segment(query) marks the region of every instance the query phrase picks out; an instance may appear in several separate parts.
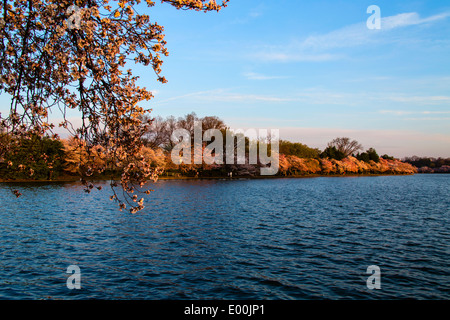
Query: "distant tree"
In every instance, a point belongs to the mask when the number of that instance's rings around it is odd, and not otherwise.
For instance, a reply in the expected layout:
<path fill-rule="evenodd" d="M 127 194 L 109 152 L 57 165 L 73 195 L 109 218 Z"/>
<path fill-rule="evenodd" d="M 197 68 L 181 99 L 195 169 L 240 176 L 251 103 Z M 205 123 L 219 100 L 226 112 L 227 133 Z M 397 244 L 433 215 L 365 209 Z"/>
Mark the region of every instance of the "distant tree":
<path fill-rule="evenodd" d="M 450 164 L 450 158 L 444 159 L 446 158 L 439 157 L 441 158 L 423 157 L 413 156 L 411 157 L 407 157 L 403 159 L 403 161 L 411 164 L 416 167 L 420 168 L 424 167 L 435 168 L 439 168 L 443 166 L 449 166 Z"/>
<path fill-rule="evenodd" d="M 346 158 L 345 154 L 334 146 L 329 146 L 320 154 L 320 158 L 326 158 L 338 160 L 342 160 L 342 159 Z"/>
<path fill-rule="evenodd" d="M 200 120 L 202 123 L 202 128 L 203 132 L 209 129 L 225 130 L 228 128 L 222 119 L 221 119 L 216 116 L 206 116 L 200 119 Z"/>
<path fill-rule="evenodd" d="M 395 157 L 387 155 L 388 154 L 385 154 L 380 157 L 386 160 L 395 160 Z"/>
<path fill-rule="evenodd" d="M 195 112 L 191 112 L 183 117 L 178 118 L 177 128 L 179 128 L 184 129 L 188 131 L 191 137 L 192 143 L 194 142 L 194 136 L 195 122 L 200 120 L 199 119 Z"/>
<path fill-rule="evenodd" d="M 0 165 L 0 169 L 2 177 L 10 179 L 23 179 L 50 180 L 56 177 L 62 172 L 64 159 L 64 147 L 61 141 L 52 139 L 46 136 L 42 137 L 38 135 L 32 136 L 18 140 L 11 144 L 12 148 L 4 155 L 4 162 Z"/>
<path fill-rule="evenodd" d="M 431 167 L 432 161 L 432 159 L 428 157 L 423 157 L 413 156 L 411 157 L 406 157 L 404 160 L 404 161 L 413 165 L 416 167 L 420 168 L 423 167 Z"/>
<path fill-rule="evenodd" d="M 359 153 L 356 157 L 357 159 L 362 161 L 367 162 L 373 161 L 377 163 L 380 161 L 380 157 L 379 156 L 374 148 L 371 148 L 366 151 L 367 152 Z"/>
<path fill-rule="evenodd" d="M 448 158 L 446 159 L 441 157 L 436 160 L 435 161 L 437 169 L 439 167 L 445 166 L 449 166 L 450 164 L 450 158 Z"/>
<path fill-rule="evenodd" d="M 5 129 L 0 125 L 0 163 L 4 162 L 5 161 L 5 157 L 12 145 L 11 146 L 12 142 L 11 135 L 7 134 Z"/>
<path fill-rule="evenodd" d="M 170 139 L 169 135 L 167 131 L 169 130 L 167 121 L 160 116 L 152 119 L 148 116 L 144 116 L 148 119 L 143 120 L 150 123 L 149 127 L 143 135 L 142 138 L 145 146 L 155 149 L 163 146 L 168 143 L 168 139 Z"/>
<path fill-rule="evenodd" d="M 148 121 L 150 124 L 146 131 L 142 136 L 142 140 L 146 146 L 154 149 L 161 148 L 167 151 L 171 151 L 175 144 L 171 139 L 172 133 L 177 129 L 186 129 L 190 134 L 193 143 L 194 135 L 194 128 L 195 122 L 202 123 L 202 136 L 206 130 L 211 129 L 226 130 L 227 127 L 223 120 L 215 116 L 206 116 L 202 118 L 198 117 L 194 111 L 182 117 L 176 118 L 172 116 L 165 118 L 159 116 L 155 118 L 150 118 L 148 115 L 143 117 L 144 121 Z"/>
<path fill-rule="evenodd" d="M 369 159 L 377 163 L 380 161 L 380 157 L 379 156 L 374 148 L 371 148 L 366 151 L 369 155 Z"/>
<path fill-rule="evenodd" d="M 344 157 L 347 157 L 353 154 L 362 149 L 362 145 L 360 144 L 355 140 L 351 140 L 351 139 L 347 137 L 343 137 L 341 138 L 337 138 L 328 143 L 328 147 L 334 147 L 340 152 L 344 154 Z"/>
<path fill-rule="evenodd" d="M 173 116 L 169 116 L 165 121 L 165 127 L 164 136 L 163 138 L 164 142 L 162 146 L 163 150 L 170 151 L 174 148 L 175 144 L 175 143 L 171 138 L 172 133 L 178 128 L 178 124 L 176 118 Z"/>
<path fill-rule="evenodd" d="M 369 154 L 366 152 L 362 152 L 364 153 L 359 153 L 356 155 L 356 159 L 360 160 L 361 161 L 367 162 L 367 164 L 370 160 Z"/>
<path fill-rule="evenodd" d="M 79 174 L 83 172 L 98 173 L 102 173 L 107 169 L 109 161 L 109 171 L 117 171 L 120 169 L 113 167 L 114 159 L 108 159 L 104 149 L 101 145 L 96 145 L 98 146 L 88 148 L 85 142 L 79 141 L 73 137 L 71 137 L 66 140 L 62 140 L 64 147 L 65 154 L 64 169 L 67 172 L 71 174 Z"/>
<path fill-rule="evenodd" d="M 288 155 L 292 155 L 296 156 L 300 158 L 319 158 L 320 152 L 320 150 L 308 147 L 308 146 L 301 143 L 295 143 L 288 141 L 284 140 L 280 140 L 279 143 L 279 151 L 281 154 Z"/>

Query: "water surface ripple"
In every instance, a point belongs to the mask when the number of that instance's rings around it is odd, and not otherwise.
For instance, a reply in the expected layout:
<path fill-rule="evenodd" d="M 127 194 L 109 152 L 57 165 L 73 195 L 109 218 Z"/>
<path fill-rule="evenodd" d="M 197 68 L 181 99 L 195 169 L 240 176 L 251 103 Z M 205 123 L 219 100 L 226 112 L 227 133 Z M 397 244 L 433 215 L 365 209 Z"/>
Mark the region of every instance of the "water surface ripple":
<path fill-rule="evenodd" d="M 119 211 L 109 199 L 107 188 L 86 195 L 78 183 L 0 184 L 0 299 L 400 299 L 450 299 L 449 259 L 450 175 L 416 175 L 368 177 L 292 179 L 190 181 L 157 181 L 145 210 L 135 215 Z M 67 267 L 74 264 L 81 268 L 81 290 L 70 290 L 66 287 Z M 369 290 L 366 285 L 368 265 L 378 265 L 381 270 L 381 290 Z M 16 200 L 9 187 L 19 188 L 24 195 Z"/>

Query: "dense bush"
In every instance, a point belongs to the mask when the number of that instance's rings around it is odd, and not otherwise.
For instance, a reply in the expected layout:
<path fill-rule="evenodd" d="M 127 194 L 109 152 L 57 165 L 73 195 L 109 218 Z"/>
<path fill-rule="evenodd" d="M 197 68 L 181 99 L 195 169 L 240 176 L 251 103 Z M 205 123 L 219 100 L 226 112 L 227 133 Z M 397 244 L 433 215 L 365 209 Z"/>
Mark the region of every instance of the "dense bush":
<path fill-rule="evenodd" d="M 433 168 L 439 168 L 445 166 L 450 166 L 450 158 L 442 158 L 420 157 L 414 156 L 412 157 L 406 157 L 403 161 L 411 164 L 419 168 L 426 167 Z"/>
<path fill-rule="evenodd" d="M 346 157 L 344 153 L 336 148 L 335 146 L 329 146 L 320 154 L 320 158 L 327 158 L 331 159 L 340 160 L 344 159 Z"/>
<path fill-rule="evenodd" d="M 281 154 L 288 155 L 296 156 L 302 158 L 310 158 L 314 159 L 319 158 L 320 150 L 311 148 L 301 143 L 294 143 L 289 141 L 281 140 L 279 142 L 279 151 Z"/>
<path fill-rule="evenodd" d="M 385 154 L 381 156 L 382 159 L 389 160 L 395 160 L 395 157 L 387 155 L 388 154 Z"/>
<path fill-rule="evenodd" d="M 359 153 L 356 156 L 357 159 L 361 161 L 368 162 L 373 161 L 377 163 L 380 161 L 380 158 L 375 149 L 371 148 L 366 151 L 367 152 Z"/>
<path fill-rule="evenodd" d="M 63 168 L 64 156 L 64 147 L 60 140 L 54 140 L 47 137 L 33 136 L 29 139 L 22 139 L 14 142 L 11 149 L 6 153 L 0 167 L 0 174 L 2 178 L 13 179 L 34 179 L 38 180 L 55 178 L 61 174 Z"/>

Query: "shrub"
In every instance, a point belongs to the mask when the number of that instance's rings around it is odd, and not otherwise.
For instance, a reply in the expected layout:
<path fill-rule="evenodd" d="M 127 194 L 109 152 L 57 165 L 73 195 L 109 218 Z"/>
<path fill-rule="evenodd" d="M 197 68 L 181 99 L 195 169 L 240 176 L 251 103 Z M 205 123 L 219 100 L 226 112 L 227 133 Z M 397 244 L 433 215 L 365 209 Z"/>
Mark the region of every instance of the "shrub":
<path fill-rule="evenodd" d="M 28 139 L 23 139 L 15 141 L 12 149 L 6 154 L 0 170 L 2 176 L 9 179 L 37 179 L 35 180 L 51 179 L 58 176 L 62 172 L 64 155 L 64 147 L 61 141 L 35 135 Z"/>
<path fill-rule="evenodd" d="M 311 148 L 301 143 L 295 143 L 288 141 L 280 140 L 279 145 L 279 151 L 280 153 L 288 156 L 292 155 L 301 158 L 311 158 L 315 159 L 319 158 L 320 151 L 317 149 Z"/>
<path fill-rule="evenodd" d="M 338 150 L 335 146 L 329 146 L 320 154 L 320 158 L 326 158 L 338 160 L 338 161 L 343 159 L 346 157 L 344 153 L 343 152 Z"/>

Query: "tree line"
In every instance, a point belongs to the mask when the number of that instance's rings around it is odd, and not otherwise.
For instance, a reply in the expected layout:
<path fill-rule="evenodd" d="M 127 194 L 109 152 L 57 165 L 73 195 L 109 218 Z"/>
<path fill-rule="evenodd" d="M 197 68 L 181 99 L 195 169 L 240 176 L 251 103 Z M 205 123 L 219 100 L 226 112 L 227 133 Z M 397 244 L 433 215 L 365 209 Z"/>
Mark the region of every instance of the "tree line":
<path fill-rule="evenodd" d="M 0 168 L 0 179 L 7 180 L 25 179 L 46 180 L 80 176 L 84 179 L 89 178 L 115 176 L 119 175 L 127 166 L 126 162 L 106 152 L 101 142 L 96 143 L 89 143 L 73 137 L 66 139 L 37 135 L 18 137 L 14 137 L 5 132 L 0 132 Z M 190 133 L 193 140 L 195 123 L 200 122 L 202 126 L 202 133 L 209 129 L 216 129 L 224 132 L 230 129 L 223 120 L 216 116 L 199 117 L 193 112 L 178 118 L 173 116 L 150 118 L 144 115 L 142 121 L 150 123 L 147 129 L 141 137 L 142 146 L 136 156 L 141 158 L 147 163 L 151 169 L 159 170 L 156 174 L 170 176 L 193 176 L 197 177 L 220 176 L 227 176 L 231 171 L 238 175 L 257 175 L 258 165 L 243 164 L 239 165 L 208 165 L 204 163 L 195 165 L 173 164 L 170 153 L 177 142 L 171 139 L 173 131 L 177 129 L 185 129 Z M 360 143 L 347 137 L 341 137 L 330 141 L 325 149 L 312 148 L 302 143 L 283 140 L 277 141 L 279 146 L 279 154 L 282 160 L 279 175 L 288 175 L 308 173 L 344 173 L 349 170 L 354 173 L 375 173 L 380 170 L 380 161 L 388 161 L 399 164 L 398 160 L 387 155 L 379 156 L 374 148 L 370 148 L 364 151 Z M 250 138 L 244 136 L 247 158 Z M 258 146 L 264 143 L 268 145 L 270 150 L 270 141 L 258 140 Z M 405 173 L 412 173 L 412 169 L 404 167 Z M 353 164 L 345 163 L 344 159 L 351 159 Z M 334 170 L 328 167 L 335 165 Z M 96 175 L 90 177 L 89 172 Z M 128 172 L 133 169 L 127 168 Z M 388 168 L 383 171 L 392 170 Z"/>
<path fill-rule="evenodd" d="M 417 167 L 419 172 L 424 173 L 450 173 L 450 158 L 446 158 L 438 157 L 440 158 L 428 157 L 423 157 L 413 156 L 411 157 L 404 157 L 403 161 Z"/>

